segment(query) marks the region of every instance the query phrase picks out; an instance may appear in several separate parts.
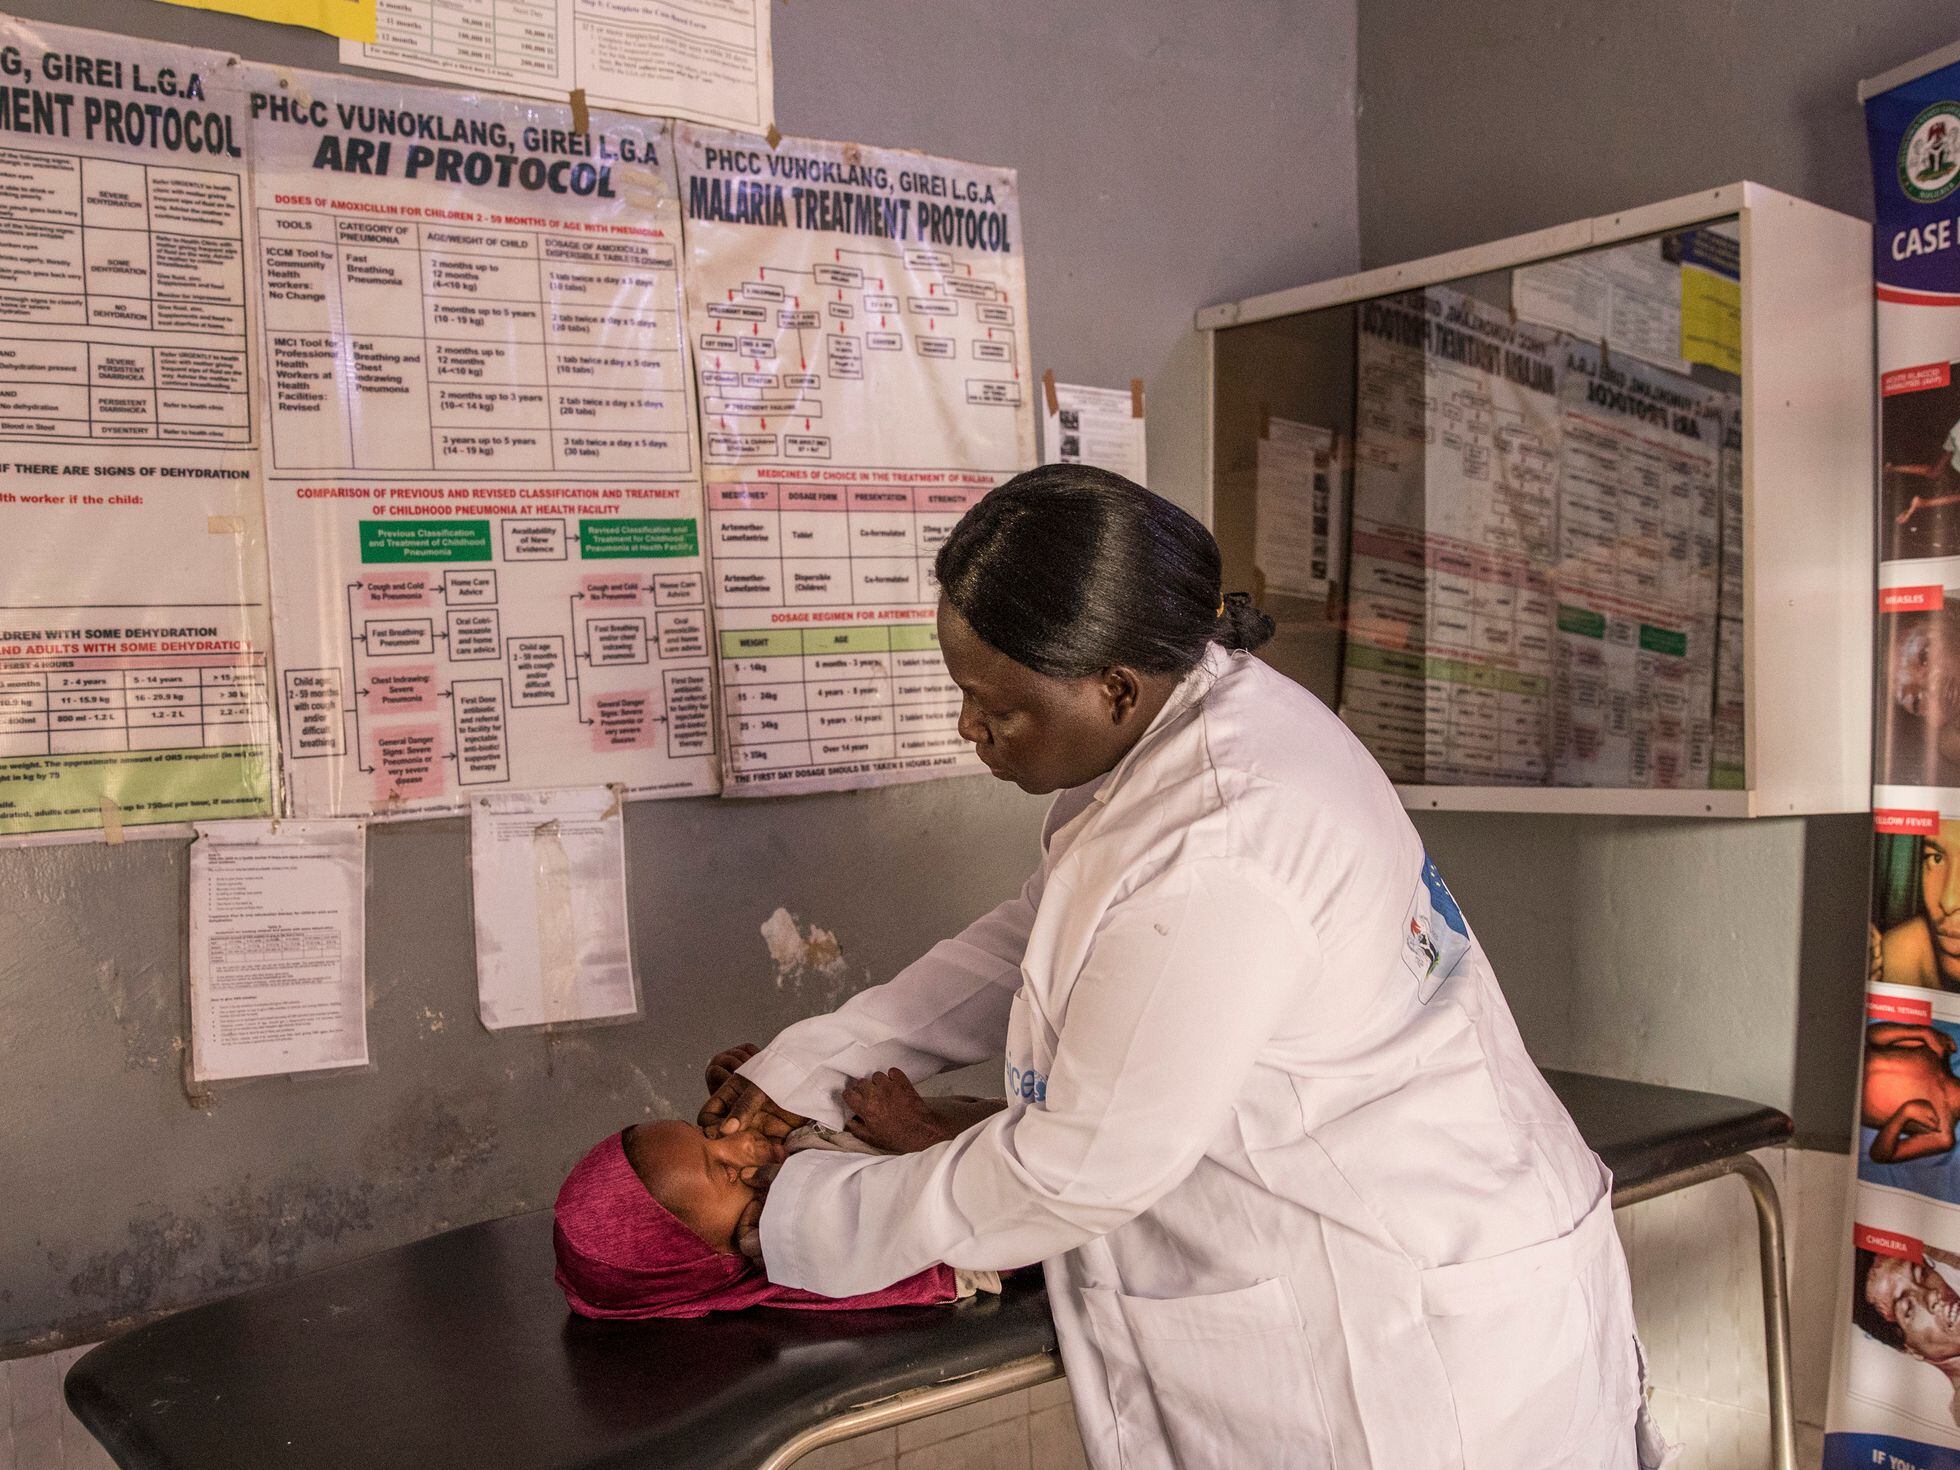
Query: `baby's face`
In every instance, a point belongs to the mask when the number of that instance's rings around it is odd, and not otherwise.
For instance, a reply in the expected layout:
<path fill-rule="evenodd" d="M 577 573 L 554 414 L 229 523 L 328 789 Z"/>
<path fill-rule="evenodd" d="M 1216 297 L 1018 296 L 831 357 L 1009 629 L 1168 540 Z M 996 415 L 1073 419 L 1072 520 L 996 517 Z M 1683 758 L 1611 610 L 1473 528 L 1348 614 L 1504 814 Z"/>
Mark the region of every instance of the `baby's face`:
<path fill-rule="evenodd" d="M 628 1159 L 653 1198 L 715 1250 L 734 1255 L 736 1226 L 758 1191 L 741 1180 L 742 1169 L 781 1161 L 781 1146 L 753 1129 L 711 1137 L 698 1127 L 675 1119 L 637 1125 L 629 1131 L 624 1142 Z"/>

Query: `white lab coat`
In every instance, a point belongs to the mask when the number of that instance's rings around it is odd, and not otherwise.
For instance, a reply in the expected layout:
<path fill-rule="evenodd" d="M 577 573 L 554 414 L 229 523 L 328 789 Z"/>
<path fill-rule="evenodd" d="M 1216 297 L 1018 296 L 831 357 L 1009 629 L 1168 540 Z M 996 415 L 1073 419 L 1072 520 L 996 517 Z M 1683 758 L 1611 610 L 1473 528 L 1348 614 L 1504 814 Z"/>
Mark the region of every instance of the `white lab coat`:
<path fill-rule="evenodd" d="M 1640 1389 L 1628 1279 L 1610 1215 L 1610 1179 L 1528 1058 L 1480 946 L 1444 919 L 1419 839 L 1382 771 L 1326 706 L 1260 661 L 1214 646 L 1112 774 L 1057 797 L 1043 833 L 1044 862 L 1019 895 L 835 1013 L 794 1024 L 741 1069 L 775 1101 L 837 1127 L 844 1080 L 896 1065 L 915 1077 L 1006 1050 L 1009 1109 L 926 1152 L 881 1159 L 802 1153 L 784 1164 L 761 1219 L 762 1248 L 772 1280 L 836 1296 L 878 1288 L 935 1262 L 989 1270 L 1041 1262 L 1087 1454 L 1095 1467 L 1338 1467 L 1355 1470 L 1633 1470 Z"/>

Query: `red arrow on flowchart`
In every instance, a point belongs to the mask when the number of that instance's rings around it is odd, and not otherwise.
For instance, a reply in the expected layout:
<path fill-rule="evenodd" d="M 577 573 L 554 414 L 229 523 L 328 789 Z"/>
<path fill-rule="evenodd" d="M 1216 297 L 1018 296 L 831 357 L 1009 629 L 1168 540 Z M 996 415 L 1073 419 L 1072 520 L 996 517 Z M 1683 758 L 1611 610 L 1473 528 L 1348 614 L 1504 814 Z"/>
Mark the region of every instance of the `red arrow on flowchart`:
<path fill-rule="evenodd" d="M 767 422 L 766 418 L 760 418 L 760 427 L 765 431 L 767 427 Z"/>
<path fill-rule="evenodd" d="M 881 315 L 880 322 L 881 329 L 887 327 L 887 318 Z"/>
<path fill-rule="evenodd" d="M 806 431 L 809 431 L 811 427 L 811 423 L 810 419 L 806 417 L 805 424 Z"/>
<path fill-rule="evenodd" d="M 936 319 L 929 317 L 929 331 L 936 330 Z"/>
<path fill-rule="evenodd" d="M 759 322 L 752 322 L 752 335 L 759 335 Z"/>

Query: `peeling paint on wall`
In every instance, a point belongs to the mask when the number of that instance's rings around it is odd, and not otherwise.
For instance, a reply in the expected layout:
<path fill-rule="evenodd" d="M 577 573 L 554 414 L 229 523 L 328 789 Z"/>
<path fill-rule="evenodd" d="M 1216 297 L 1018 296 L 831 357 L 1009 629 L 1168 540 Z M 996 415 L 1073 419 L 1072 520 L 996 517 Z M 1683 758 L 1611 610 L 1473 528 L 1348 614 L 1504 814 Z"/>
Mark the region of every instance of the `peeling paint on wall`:
<path fill-rule="evenodd" d="M 222 1195 L 208 1196 L 195 1218 L 166 1209 L 152 1210 L 127 1222 L 123 1244 L 88 1254 L 66 1280 L 73 1301 L 98 1321 L 113 1323 L 186 1301 L 228 1293 L 259 1282 L 296 1275 L 314 1245 L 376 1228 L 375 1187 L 365 1182 L 349 1187 L 285 1179 L 262 1185 L 248 1178 Z M 66 1262 L 50 1249 L 47 1262 L 52 1270 L 66 1271 Z"/>
<path fill-rule="evenodd" d="M 829 979 L 841 976 L 847 968 L 839 942 L 831 931 L 812 924 L 804 929 L 787 909 L 778 907 L 759 928 L 768 947 L 779 990 L 787 982 L 813 972 Z"/>
<path fill-rule="evenodd" d="M 95 965 L 96 984 L 121 1034 L 125 1070 L 156 1071 L 166 1060 L 174 1062 L 185 1044 L 180 1030 L 183 1020 L 181 980 L 173 968 L 168 975 L 155 966 L 126 977 L 113 959 L 102 959 Z"/>

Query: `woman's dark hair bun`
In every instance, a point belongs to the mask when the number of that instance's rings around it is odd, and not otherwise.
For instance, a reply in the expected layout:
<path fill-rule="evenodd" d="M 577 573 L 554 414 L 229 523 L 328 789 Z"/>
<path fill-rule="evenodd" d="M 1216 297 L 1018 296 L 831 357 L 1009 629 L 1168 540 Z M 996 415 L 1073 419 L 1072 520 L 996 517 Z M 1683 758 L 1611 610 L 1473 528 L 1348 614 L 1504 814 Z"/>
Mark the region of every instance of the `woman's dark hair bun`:
<path fill-rule="evenodd" d="M 1271 637 L 1274 624 L 1243 595 L 1222 596 L 1220 551 L 1210 531 L 1189 513 L 1121 476 L 1090 466 L 1050 464 L 1025 472 L 997 487 L 965 514 L 936 555 L 936 574 L 944 597 L 983 641 L 1025 666 L 1052 677 L 1087 677 L 1119 664 L 1147 673 L 1186 673 L 1197 664 L 1213 640 L 1233 649 L 1254 649 Z"/>
<path fill-rule="evenodd" d="M 1250 651 L 1264 645 L 1275 633 L 1275 623 L 1271 617 L 1252 603 L 1250 595 L 1244 592 L 1233 592 L 1225 596 L 1216 640 L 1228 649 Z"/>

